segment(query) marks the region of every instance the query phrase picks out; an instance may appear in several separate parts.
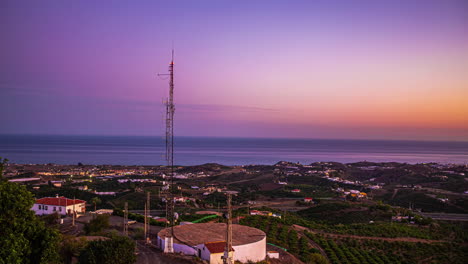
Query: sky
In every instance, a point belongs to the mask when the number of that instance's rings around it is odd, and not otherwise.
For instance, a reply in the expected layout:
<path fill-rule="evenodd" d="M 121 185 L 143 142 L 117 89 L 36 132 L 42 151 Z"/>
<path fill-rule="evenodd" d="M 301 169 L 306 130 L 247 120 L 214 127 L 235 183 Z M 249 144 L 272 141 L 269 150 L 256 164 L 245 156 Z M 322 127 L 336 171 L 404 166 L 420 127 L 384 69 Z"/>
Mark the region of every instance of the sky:
<path fill-rule="evenodd" d="M 164 134 L 164 102 L 168 93 L 168 80 L 156 75 L 167 72 L 172 46 L 175 50 L 175 135 L 183 136 L 316 138 L 468 141 L 468 0 L 396 0 L 238 1 L 201 0 L 173 1 L 42 1 L 2 0 L 0 7 L 0 134 L 151 135 L 159 136 Z"/>

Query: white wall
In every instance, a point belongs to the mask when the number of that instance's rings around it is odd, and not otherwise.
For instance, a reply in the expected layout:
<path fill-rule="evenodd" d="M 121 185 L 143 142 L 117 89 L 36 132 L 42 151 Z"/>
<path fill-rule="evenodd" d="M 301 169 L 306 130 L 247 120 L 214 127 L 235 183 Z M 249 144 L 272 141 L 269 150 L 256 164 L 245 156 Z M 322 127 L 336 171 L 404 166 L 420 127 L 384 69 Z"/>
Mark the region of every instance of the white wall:
<path fill-rule="evenodd" d="M 256 261 L 263 261 L 266 257 L 266 236 L 261 240 L 253 243 L 236 246 L 233 246 L 234 250 L 234 260 L 237 260 L 241 262 Z M 198 256 L 198 250 L 186 245 L 174 243 L 173 245 L 174 249 L 174 252 L 180 253 L 181 252 L 187 255 L 191 255 Z M 195 248 L 201 248 L 201 258 L 205 260 L 209 260 L 210 256 L 208 250 L 203 250 L 204 244 L 199 244 Z M 164 251 L 164 240 L 158 237 L 157 245 Z"/>
<path fill-rule="evenodd" d="M 32 208 L 36 215 L 46 215 L 56 213 L 58 213 L 65 216 L 66 212 L 65 206 L 61 206 L 45 205 L 34 204 Z M 38 208 L 41 207 L 41 209 Z M 55 208 L 55 212 L 54 210 Z"/>
<path fill-rule="evenodd" d="M 197 250 L 189 246 L 182 244 L 173 243 L 174 252 L 186 254 L 184 255 L 196 255 L 198 254 Z"/>
<path fill-rule="evenodd" d="M 218 253 L 216 254 L 211 254 L 210 259 L 210 264 L 223 264 L 224 262 L 222 257 L 224 256 L 224 253 Z"/>
<path fill-rule="evenodd" d="M 75 206 L 71 205 L 67 206 L 67 213 L 70 209 L 71 212 L 73 212 L 73 208 L 74 208 L 77 214 L 84 213 L 85 213 L 85 203 L 81 203 L 83 204 L 75 204 Z"/>
<path fill-rule="evenodd" d="M 224 252 L 220 253 L 211 254 L 204 244 L 200 244 L 202 245 L 196 245 L 198 246 L 196 247 L 201 249 L 201 259 L 204 260 L 209 261 L 210 264 L 223 264 L 223 260 Z"/>
<path fill-rule="evenodd" d="M 265 237 L 261 240 L 253 243 L 235 246 L 233 246 L 234 250 L 234 260 L 237 260 L 241 262 L 255 261 L 253 262 L 265 260 L 266 256 L 266 237 Z"/>
<path fill-rule="evenodd" d="M 193 255 L 197 256 L 198 254 L 198 253 L 197 249 L 195 249 L 189 246 L 182 244 L 173 243 L 173 249 L 175 253 L 182 253 L 186 255 Z M 157 242 L 157 246 L 162 250 L 164 250 L 165 245 L 165 241 L 159 237 L 158 236 Z"/>
<path fill-rule="evenodd" d="M 58 213 L 62 215 L 66 215 L 70 209 L 71 212 L 73 212 L 73 205 L 70 205 L 66 207 L 64 206 L 45 205 L 39 204 L 34 204 L 32 208 L 30 209 L 34 211 L 36 215 L 46 215 L 51 214 Z M 75 207 L 75 211 L 78 213 L 83 213 L 85 209 L 85 204 L 76 204 Z M 41 209 L 38 209 L 40 205 Z"/>
<path fill-rule="evenodd" d="M 205 260 L 210 261 L 210 253 L 206 247 L 205 247 L 204 244 L 201 245 L 196 246 L 201 249 L 201 259 Z"/>

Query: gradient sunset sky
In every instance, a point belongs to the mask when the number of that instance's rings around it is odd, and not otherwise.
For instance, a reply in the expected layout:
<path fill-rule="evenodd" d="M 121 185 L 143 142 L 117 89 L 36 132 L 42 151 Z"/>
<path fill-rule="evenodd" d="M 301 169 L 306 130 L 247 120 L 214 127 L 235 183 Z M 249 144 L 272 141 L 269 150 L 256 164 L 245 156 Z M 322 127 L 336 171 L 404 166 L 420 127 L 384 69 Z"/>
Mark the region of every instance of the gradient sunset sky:
<path fill-rule="evenodd" d="M 157 72 L 167 72 L 172 44 L 175 49 L 175 100 L 176 104 L 175 135 L 185 136 L 392 139 L 443 140 L 468 140 L 468 0 L 312 1 L 194 1 L 4 1 L 0 3 L 0 134 L 162 135 L 164 130 L 164 108 L 162 102 L 167 95 L 168 81 L 157 77 Z"/>

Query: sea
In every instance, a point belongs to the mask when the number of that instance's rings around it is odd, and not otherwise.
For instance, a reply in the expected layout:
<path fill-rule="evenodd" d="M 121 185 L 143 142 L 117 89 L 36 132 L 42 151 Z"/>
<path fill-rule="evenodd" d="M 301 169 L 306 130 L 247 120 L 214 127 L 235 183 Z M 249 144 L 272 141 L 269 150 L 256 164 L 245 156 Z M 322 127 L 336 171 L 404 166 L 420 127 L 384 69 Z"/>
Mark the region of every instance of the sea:
<path fill-rule="evenodd" d="M 383 162 L 422 163 L 433 162 L 444 163 L 468 164 L 468 142 L 401 141 L 367 140 L 307 139 L 235 138 L 197 137 L 175 137 L 174 163 L 178 165 L 196 165 L 208 163 L 217 163 L 227 165 L 239 165 L 260 164 L 271 165 L 281 161 L 299 162 L 305 164 L 321 161 L 332 161 L 346 163 L 362 161 Z M 0 157 L 8 158 L 11 163 L 24 164 L 75 164 L 79 163 L 101 165 L 105 164 L 114 165 L 165 165 L 165 141 L 163 137 L 129 136 L 24 135 L 0 135 Z"/>

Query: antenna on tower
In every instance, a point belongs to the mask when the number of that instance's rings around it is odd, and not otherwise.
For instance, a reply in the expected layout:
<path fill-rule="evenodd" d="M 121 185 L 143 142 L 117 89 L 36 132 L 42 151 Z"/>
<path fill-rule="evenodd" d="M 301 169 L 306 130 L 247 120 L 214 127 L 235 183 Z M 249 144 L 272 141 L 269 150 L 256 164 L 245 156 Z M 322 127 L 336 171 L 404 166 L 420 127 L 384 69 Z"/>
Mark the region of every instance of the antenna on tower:
<path fill-rule="evenodd" d="M 171 61 L 168 68 L 169 73 L 163 74 L 158 74 L 158 76 L 169 76 L 169 97 L 165 104 L 166 108 L 166 137 L 165 141 L 166 145 L 166 159 L 167 165 L 170 169 L 170 180 L 169 185 L 166 191 L 165 197 L 167 209 L 166 212 L 167 219 L 171 228 L 171 239 L 174 235 L 174 221 L 175 223 L 174 204 L 174 153 L 173 155 L 174 147 L 174 115 L 175 111 L 174 98 L 174 48 L 172 48 Z M 168 245 L 168 253 L 173 251 L 172 245 Z"/>

